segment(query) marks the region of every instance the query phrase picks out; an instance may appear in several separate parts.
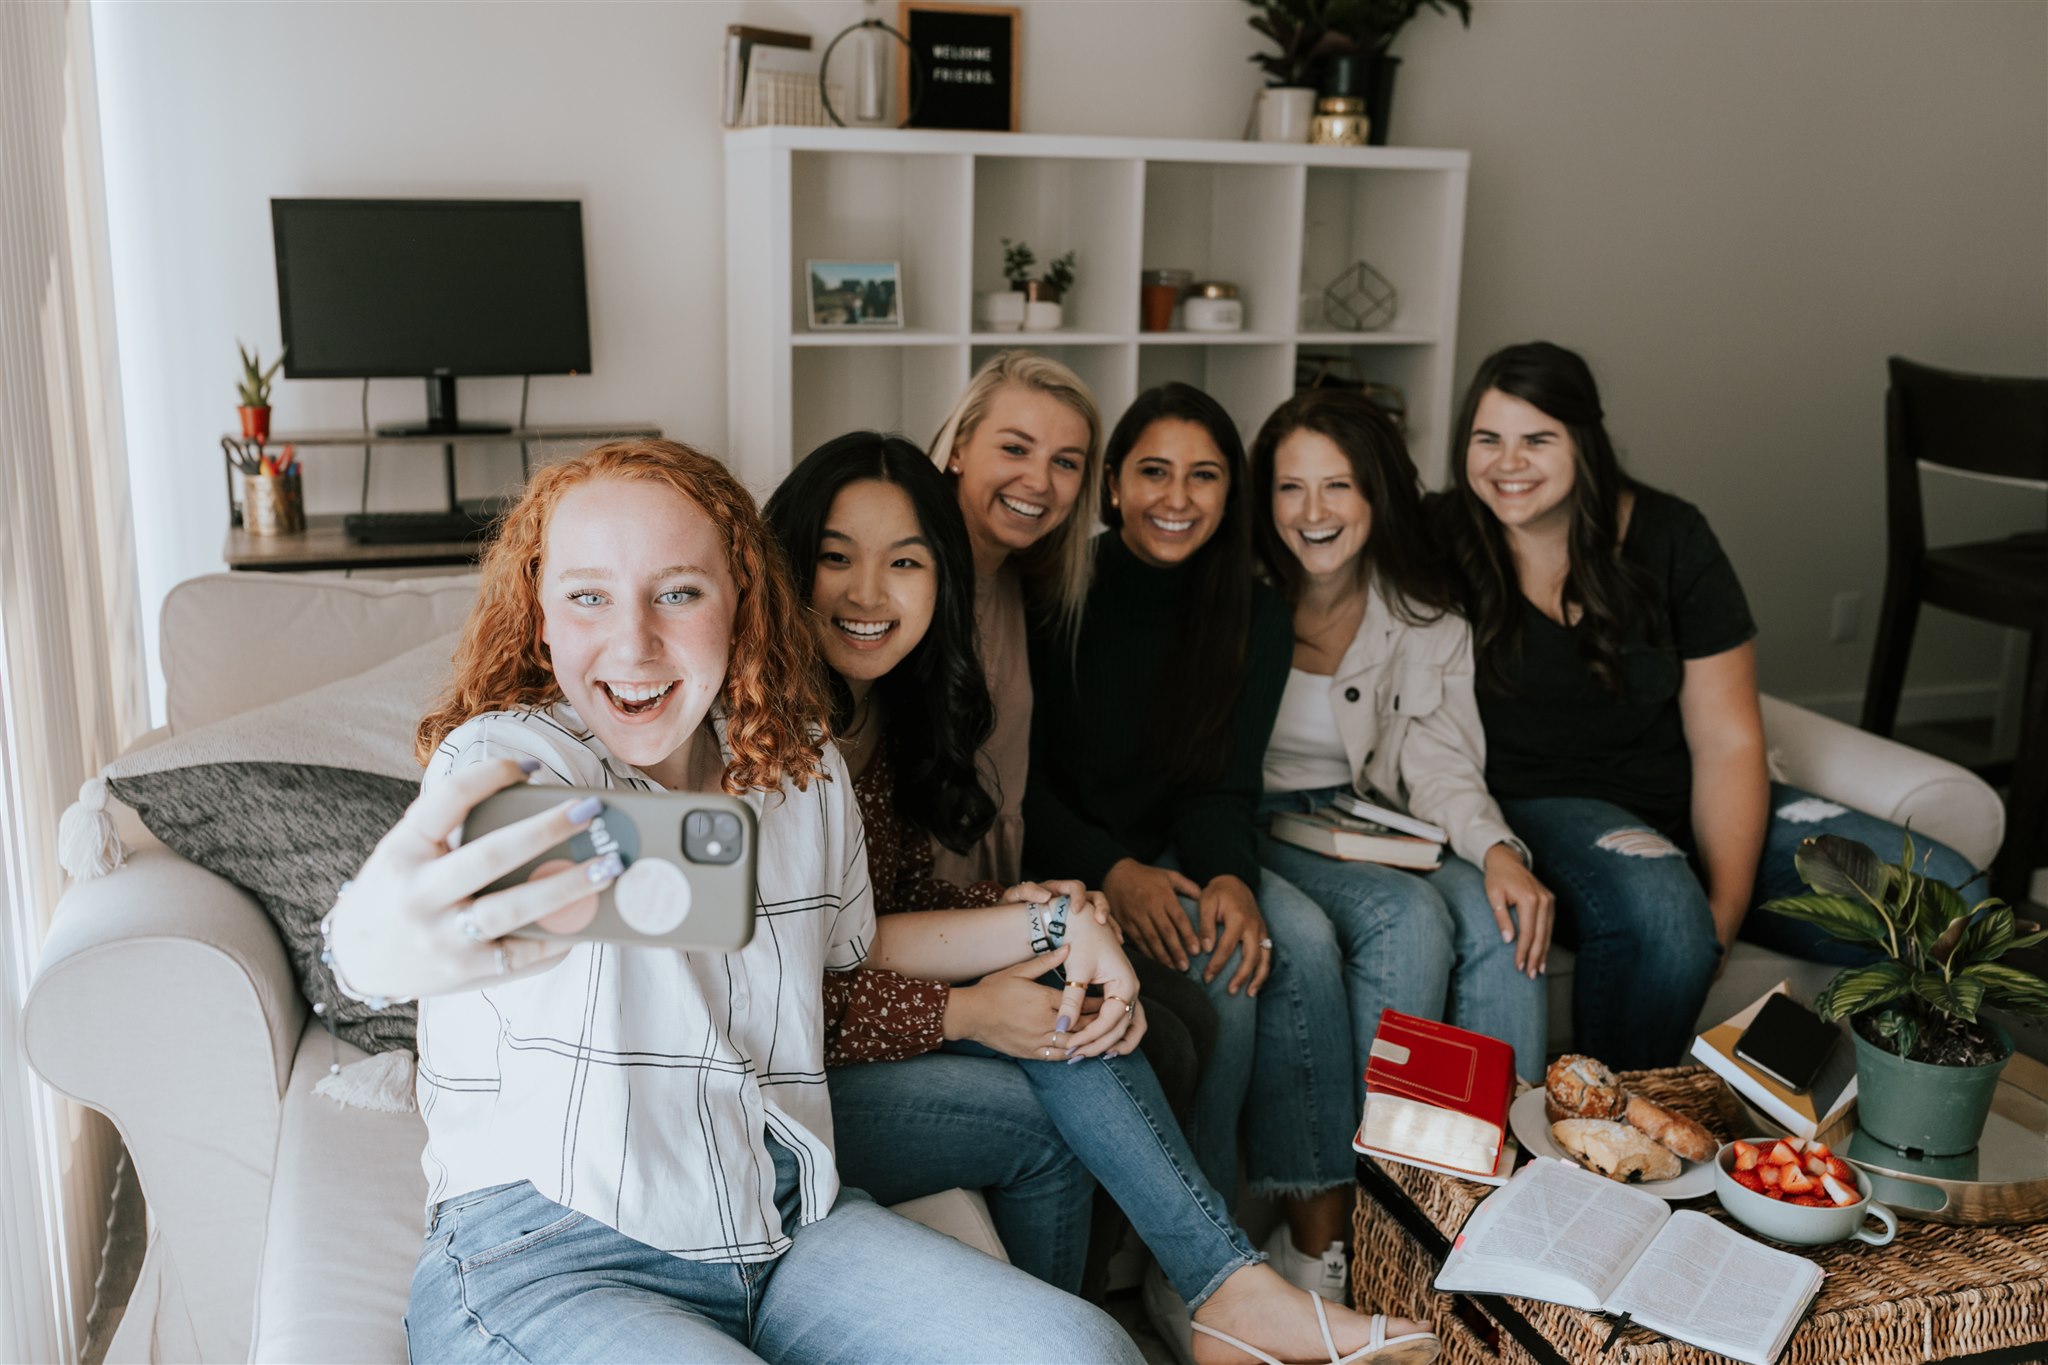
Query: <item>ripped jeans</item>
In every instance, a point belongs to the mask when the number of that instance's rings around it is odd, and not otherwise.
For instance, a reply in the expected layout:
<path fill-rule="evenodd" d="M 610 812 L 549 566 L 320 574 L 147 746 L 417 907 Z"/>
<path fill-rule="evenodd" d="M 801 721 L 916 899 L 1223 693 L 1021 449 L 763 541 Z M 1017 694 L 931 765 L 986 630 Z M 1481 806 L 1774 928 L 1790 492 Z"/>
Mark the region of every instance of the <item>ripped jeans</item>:
<path fill-rule="evenodd" d="M 1504 817 L 1534 854 L 1536 875 L 1558 896 L 1557 938 L 1575 950 L 1573 1029 L 1575 1047 L 1621 1070 L 1674 1065 L 1686 1055 L 1720 956 L 1706 893 L 1686 853 L 1618 805 L 1584 797 L 1502 798 Z M 1770 819 L 1742 938 L 1790 955 L 1816 961 L 1850 963 L 1868 960 L 1866 950 L 1836 942 L 1809 926 L 1756 910 L 1765 901 L 1803 891 L 1792 857 L 1802 839 L 1825 833 L 1864 842 L 1886 860 L 1897 861 L 1904 829 L 1781 783 L 1771 784 Z M 1929 874 L 1959 885 L 1975 872 L 1964 859 L 1941 844 L 1916 836 L 1917 854 L 1932 853 Z"/>

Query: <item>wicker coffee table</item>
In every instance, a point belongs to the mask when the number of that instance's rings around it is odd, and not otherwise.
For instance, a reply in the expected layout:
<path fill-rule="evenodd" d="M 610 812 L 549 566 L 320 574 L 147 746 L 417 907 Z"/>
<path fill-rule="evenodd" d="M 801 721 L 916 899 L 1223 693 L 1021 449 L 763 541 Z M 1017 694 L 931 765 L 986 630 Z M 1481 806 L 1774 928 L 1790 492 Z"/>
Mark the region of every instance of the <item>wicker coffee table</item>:
<path fill-rule="evenodd" d="M 1934 1361 L 1964 1361 L 1987 1365 L 2048 1360 L 2048 1223 L 1978 1228 L 1902 1220 L 1896 1241 L 1880 1249 L 1856 1242 L 1806 1251 L 1828 1275 L 1807 1319 L 1795 1330 L 1778 1365 L 1914 1365 Z M 1713 1365 L 1726 1359 L 1635 1326 L 1623 1330 L 1607 1350 L 1614 1323 L 1599 1314 L 1518 1298 L 1441 1294 L 1430 1288 L 1453 1238 L 1490 1187 L 1396 1163 L 1360 1158 L 1353 1282 L 1354 1300 L 1364 1308 L 1430 1321 L 1444 1342 L 1444 1360 L 1454 1365 L 1567 1365 L 1596 1361 L 1618 1365 Z M 1709 1070 L 1685 1067 L 1626 1074 L 1630 1088 L 1703 1123 L 1724 1140 L 1731 1137 L 1732 1096 Z M 1686 1205 L 1729 1222 L 1711 1194 Z"/>

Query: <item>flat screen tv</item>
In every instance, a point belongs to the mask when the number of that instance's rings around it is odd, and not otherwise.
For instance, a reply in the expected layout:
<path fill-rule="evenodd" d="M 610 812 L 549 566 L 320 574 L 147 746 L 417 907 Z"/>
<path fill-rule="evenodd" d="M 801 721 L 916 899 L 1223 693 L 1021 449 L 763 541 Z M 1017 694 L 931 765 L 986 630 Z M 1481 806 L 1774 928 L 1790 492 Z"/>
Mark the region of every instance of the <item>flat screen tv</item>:
<path fill-rule="evenodd" d="M 294 378 L 422 377 L 427 383 L 428 423 L 384 430 L 384 435 L 508 429 L 457 421 L 455 377 L 586 373 L 591 363 L 580 201 L 369 199 L 275 199 L 271 201 L 285 375 Z"/>

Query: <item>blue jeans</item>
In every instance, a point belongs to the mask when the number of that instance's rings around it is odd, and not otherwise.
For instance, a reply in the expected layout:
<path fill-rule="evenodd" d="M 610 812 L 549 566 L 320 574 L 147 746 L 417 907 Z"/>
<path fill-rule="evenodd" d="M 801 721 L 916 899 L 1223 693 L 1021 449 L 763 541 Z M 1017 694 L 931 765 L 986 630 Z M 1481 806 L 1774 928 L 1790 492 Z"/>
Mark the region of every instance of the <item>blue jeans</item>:
<path fill-rule="evenodd" d="M 1351 1071 L 1360 1105 L 1367 1055 L 1383 1009 L 1449 1022 L 1510 1043 L 1518 1074 L 1536 1083 L 1545 1072 L 1546 984 L 1515 969 L 1514 944 L 1504 943 L 1486 894 L 1483 874 L 1468 862 L 1451 855 L 1436 872 L 1420 874 L 1378 864 L 1340 861 L 1260 835 L 1261 862 L 1315 900 L 1329 920 L 1346 987 L 1355 1051 Z M 1281 810 L 1310 811 L 1327 804 L 1336 789 L 1268 794 L 1261 804 L 1262 817 Z"/>
<path fill-rule="evenodd" d="M 838 1165 L 844 1179 L 891 1203 L 958 1186 L 985 1189 L 999 1234 L 1014 1264 L 1070 1292 L 1079 1285 L 1086 1250 L 1092 1182 L 1097 1179 L 1123 1210 L 1183 1300 L 1198 1307 L 1229 1274 L 1262 1258 L 1231 1220 L 1221 1197 L 1201 1173 L 1143 1056 L 1066 1063 L 1011 1059 L 968 1043 L 919 1058 L 833 1068 L 829 1077 Z M 1020 1190 L 986 1178 L 1013 1163 L 1054 1176 L 1033 1175 Z"/>
<path fill-rule="evenodd" d="M 1575 1047 L 1622 1070 L 1671 1065 L 1687 1054 L 1720 954 L 1706 893 L 1687 855 L 1620 806 L 1584 797 L 1502 799 L 1503 814 L 1536 856 L 1535 871 L 1558 896 L 1558 938 L 1577 950 L 1573 1008 Z M 1897 825 L 1826 802 L 1785 784 L 1772 783 L 1770 820 L 1742 936 L 1764 946 L 1816 961 L 1857 962 L 1869 959 L 1863 949 L 1835 943 L 1810 927 L 1753 909 L 1768 899 L 1802 890 L 1792 857 L 1801 839 L 1828 832 L 1864 842 L 1884 857 L 1896 860 L 1903 831 Z M 1973 872 L 1958 854 L 1921 838 L 1915 845 L 1934 854 L 1928 870 L 1944 880 L 1961 881 Z"/>
<path fill-rule="evenodd" d="M 1003 1263 L 881 1208 L 849 1186 L 826 1218 L 795 1229 L 795 1160 L 772 1142 L 785 1228 L 793 1228 L 793 1246 L 778 1260 L 753 1264 L 691 1261 L 652 1249 L 597 1221 L 544 1199 L 526 1181 L 477 1191 L 443 1202 L 436 1210 L 415 1270 L 405 1324 L 412 1361 L 538 1361 L 847 1362 L 1102 1360 L 1140 1364 L 1142 1355 L 1108 1315 Z"/>
<path fill-rule="evenodd" d="M 1256 900 L 1276 946 L 1270 972 L 1258 998 L 1226 990 L 1239 964 L 1237 953 L 1203 988 L 1218 1013 L 1218 1040 L 1209 1066 L 1198 1086 L 1190 1126 L 1191 1145 L 1210 1184 L 1234 1201 L 1237 1176 L 1239 1127 L 1243 1123 L 1245 1178 L 1253 1191 L 1282 1196 L 1309 1195 L 1353 1181 L 1356 1158 L 1350 1144 L 1360 1119 L 1352 1078 L 1353 1048 L 1338 953 L 1328 919 L 1314 901 L 1279 874 L 1263 874 Z M 1187 975 L 1199 985 L 1210 954 L 1190 953 Z M 1182 908 L 1199 931 L 1199 903 L 1181 896 Z M 1154 865 L 1179 869 L 1170 850 L 1153 859 Z"/>

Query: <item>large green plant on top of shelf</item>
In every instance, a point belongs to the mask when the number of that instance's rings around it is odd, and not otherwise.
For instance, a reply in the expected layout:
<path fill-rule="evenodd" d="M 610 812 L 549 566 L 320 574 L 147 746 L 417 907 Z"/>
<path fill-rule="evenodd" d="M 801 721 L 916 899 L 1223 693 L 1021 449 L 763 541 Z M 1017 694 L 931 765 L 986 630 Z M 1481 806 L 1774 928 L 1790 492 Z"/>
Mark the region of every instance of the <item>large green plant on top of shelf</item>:
<path fill-rule="evenodd" d="M 1246 0 L 1257 13 L 1248 20 L 1249 26 L 1273 42 L 1279 51 L 1254 54 L 1250 59 L 1266 73 L 1270 86 L 1315 86 L 1320 67 L 1330 58 L 1345 55 L 1384 56 L 1399 31 L 1425 7 L 1439 13 L 1456 13 L 1467 28 L 1471 20 L 1471 0 Z"/>

